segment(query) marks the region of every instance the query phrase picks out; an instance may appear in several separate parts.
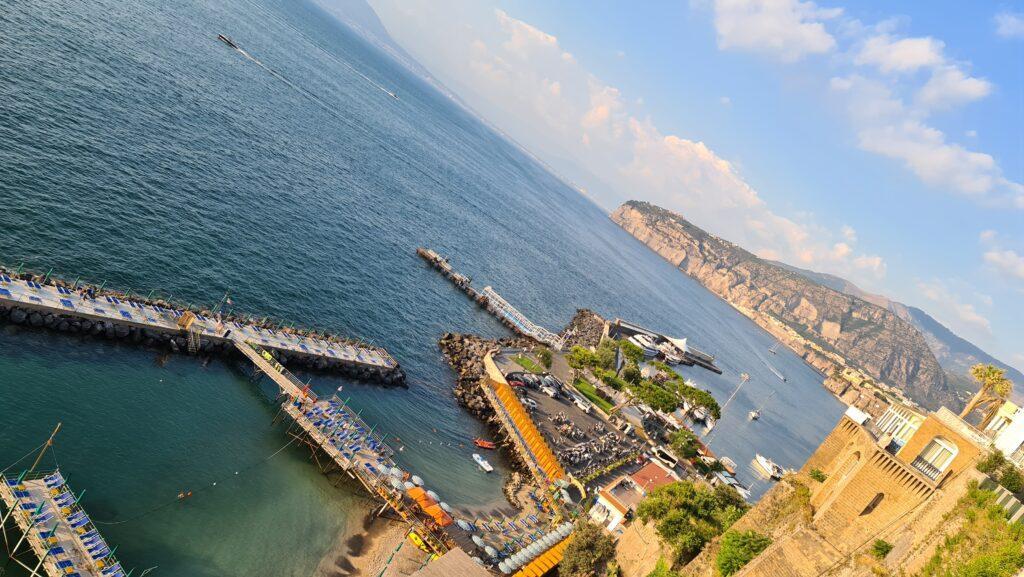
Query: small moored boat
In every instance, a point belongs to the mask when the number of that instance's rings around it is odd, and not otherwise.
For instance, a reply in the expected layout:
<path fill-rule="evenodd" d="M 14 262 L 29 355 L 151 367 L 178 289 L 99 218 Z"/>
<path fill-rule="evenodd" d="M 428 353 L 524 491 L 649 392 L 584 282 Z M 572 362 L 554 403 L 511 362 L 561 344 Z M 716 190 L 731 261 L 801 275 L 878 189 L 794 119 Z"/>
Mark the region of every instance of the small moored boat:
<path fill-rule="evenodd" d="M 485 440 L 480 438 L 474 439 L 474 444 L 478 447 L 492 450 L 496 449 L 496 445 L 494 442 Z"/>
<path fill-rule="evenodd" d="M 475 453 L 472 456 L 474 460 L 482 470 L 489 473 L 493 471 L 493 467 L 489 464 L 487 460 L 479 454 Z"/>
<path fill-rule="evenodd" d="M 770 459 L 756 452 L 755 457 L 755 462 L 760 469 L 772 479 L 778 480 L 781 479 L 785 472 L 780 466 Z"/>

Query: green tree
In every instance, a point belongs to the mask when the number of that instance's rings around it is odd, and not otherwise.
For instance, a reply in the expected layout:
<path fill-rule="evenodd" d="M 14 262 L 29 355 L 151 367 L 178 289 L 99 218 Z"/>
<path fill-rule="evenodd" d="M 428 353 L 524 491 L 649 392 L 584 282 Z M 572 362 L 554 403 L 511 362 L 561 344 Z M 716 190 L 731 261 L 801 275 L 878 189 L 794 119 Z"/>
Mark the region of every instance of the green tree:
<path fill-rule="evenodd" d="M 824 472 L 817 468 L 813 468 L 809 473 L 809 476 L 814 480 L 822 483 L 826 481 L 828 477 Z"/>
<path fill-rule="evenodd" d="M 566 360 L 570 367 L 582 370 L 582 369 L 595 366 L 597 361 L 595 353 L 581 346 L 577 345 L 572 347 L 570 351 L 566 356 Z"/>
<path fill-rule="evenodd" d="M 730 530 L 723 535 L 716 559 L 716 566 L 723 577 L 728 577 L 741 569 L 750 561 L 770 545 L 772 541 L 769 537 L 752 530 L 746 531 L 738 531 Z"/>
<path fill-rule="evenodd" d="M 642 379 L 641 371 L 636 365 L 631 363 L 624 367 L 622 371 L 622 378 L 629 383 L 638 384 Z"/>
<path fill-rule="evenodd" d="M 1012 391 L 1013 383 L 1005 377 L 1005 370 L 990 364 L 976 364 L 970 368 L 971 374 L 979 385 L 979 390 L 960 414 L 961 418 L 967 418 L 973 411 L 980 410 L 984 413 L 979 428 L 983 428 L 989 424 Z"/>
<path fill-rule="evenodd" d="M 595 575 L 603 575 L 605 566 L 613 557 L 615 549 L 613 540 L 601 528 L 585 521 L 578 521 L 571 538 L 564 550 L 563 559 L 559 567 L 559 574 L 563 577 L 589 577 Z"/>
<path fill-rule="evenodd" d="M 635 364 L 638 364 L 643 361 L 644 357 L 643 350 L 638 346 L 628 341 L 624 340 L 619 342 L 619 346 L 621 349 L 624 356 Z"/>
<path fill-rule="evenodd" d="M 998 450 L 994 450 L 981 460 L 978 463 L 976 467 L 979 471 L 989 475 L 998 475 L 998 472 L 1006 465 L 1007 460 L 1003 453 Z"/>
<path fill-rule="evenodd" d="M 748 506 L 735 491 L 728 487 L 710 488 L 703 484 L 697 485 L 690 481 L 680 481 L 654 489 L 637 507 L 637 516 L 645 522 L 653 522 L 660 537 L 675 550 L 676 562 L 685 562 L 697 555 L 707 542 L 724 531 L 741 516 Z"/>
<path fill-rule="evenodd" d="M 659 557 L 655 569 L 646 577 L 678 577 L 678 573 L 671 570 L 670 564 L 666 561 L 664 557 Z"/>
<path fill-rule="evenodd" d="M 551 350 L 547 348 L 541 348 L 537 353 L 538 357 L 545 369 L 550 369 L 552 365 L 552 361 L 553 359 Z"/>
<path fill-rule="evenodd" d="M 998 479 L 999 484 L 1012 493 L 1019 494 L 1024 490 L 1024 477 L 1016 467 L 1011 463 L 1007 463 L 1003 468 Z"/>
<path fill-rule="evenodd" d="M 873 556 L 880 560 L 885 558 L 890 553 L 893 548 L 892 544 L 882 539 L 876 539 L 872 545 L 870 551 Z"/>
<path fill-rule="evenodd" d="M 683 428 L 673 432 L 670 437 L 670 447 L 675 455 L 680 458 L 689 460 L 695 458 L 698 454 L 700 443 L 696 435 L 688 429 Z"/>

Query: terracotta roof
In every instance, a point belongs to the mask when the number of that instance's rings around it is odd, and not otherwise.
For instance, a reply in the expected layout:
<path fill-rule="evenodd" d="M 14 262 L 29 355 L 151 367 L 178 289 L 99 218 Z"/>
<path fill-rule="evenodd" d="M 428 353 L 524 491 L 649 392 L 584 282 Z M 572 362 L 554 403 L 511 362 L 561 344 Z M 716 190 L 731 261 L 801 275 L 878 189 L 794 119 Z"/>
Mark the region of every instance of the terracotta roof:
<path fill-rule="evenodd" d="M 669 484 L 675 480 L 667 469 L 655 461 L 651 461 L 631 476 L 634 482 L 646 492 L 649 492 L 661 486 Z"/>
<path fill-rule="evenodd" d="M 607 502 L 613 506 L 618 510 L 620 514 L 624 515 L 628 512 L 628 508 L 623 504 L 613 495 L 607 490 L 599 490 L 599 495 L 604 498 Z"/>

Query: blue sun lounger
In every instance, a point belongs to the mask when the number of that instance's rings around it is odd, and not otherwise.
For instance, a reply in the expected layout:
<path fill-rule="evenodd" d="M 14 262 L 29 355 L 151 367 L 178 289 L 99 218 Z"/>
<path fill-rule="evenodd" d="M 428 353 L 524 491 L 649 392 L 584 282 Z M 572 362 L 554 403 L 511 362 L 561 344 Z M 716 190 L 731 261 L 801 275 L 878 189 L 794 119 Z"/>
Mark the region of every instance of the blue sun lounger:
<path fill-rule="evenodd" d="M 31 301 L 41 303 L 43 302 L 41 298 L 37 296 L 31 295 L 29 297 L 30 302 Z"/>
<path fill-rule="evenodd" d="M 12 293 L 8 289 L 4 288 L 0 288 L 0 295 L 7 297 L 12 297 Z"/>
<path fill-rule="evenodd" d="M 119 310 L 120 313 L 123 318 L 131 320 L 132 316 L 130 312 L 123 310 Z"/>
<path fill-rule="evenodd" d="M 73 562 L 69 560 L 61 560 L 56 563 L 57 567 L 65 570 L 73 568 L 74 566 Z"/>
<path fill-rule="evenodd" d="M 103 315 L 106 315 L 106 313 L 105 309 L 104 309 L 97 307 L 95 308 L 94 309 L 95 313 Z"/>
<path fill-rule="evenodd" d="M 65 307 L 70 309 L 74 309 L 75 308 L 72 302 L 68 299 L 60 299 L 60 301 L 61 305 Z"/>
<path fill-rule="evenodd" d="M 3 275 L 0 275 L 0 281 L 9 283 L 12 282 L 11 277 L 5 274 L 1 274 Z"/>

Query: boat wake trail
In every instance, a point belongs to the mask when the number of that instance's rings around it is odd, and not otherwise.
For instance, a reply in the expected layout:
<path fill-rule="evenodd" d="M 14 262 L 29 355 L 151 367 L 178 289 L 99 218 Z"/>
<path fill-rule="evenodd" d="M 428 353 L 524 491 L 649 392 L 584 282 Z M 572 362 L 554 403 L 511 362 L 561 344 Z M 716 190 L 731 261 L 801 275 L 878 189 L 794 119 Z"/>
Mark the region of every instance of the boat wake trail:
<path fill-rule="evenodd" d="M 247 59 L 261 68 L 291 88 L 296 91 L 333 116 L 340 119 L 345 120 L 338 115 L 336 111 L 320 98 L 304 88 L 293 82 L 283 75 L 272 68 L 266 65 L 230 40 L 223 36 L 219 36 L 220 40 L 235 50 Z"/>

